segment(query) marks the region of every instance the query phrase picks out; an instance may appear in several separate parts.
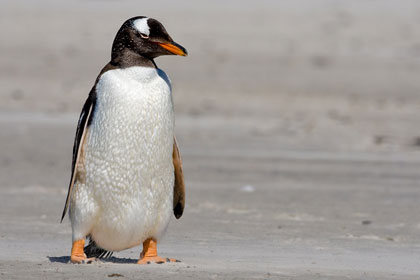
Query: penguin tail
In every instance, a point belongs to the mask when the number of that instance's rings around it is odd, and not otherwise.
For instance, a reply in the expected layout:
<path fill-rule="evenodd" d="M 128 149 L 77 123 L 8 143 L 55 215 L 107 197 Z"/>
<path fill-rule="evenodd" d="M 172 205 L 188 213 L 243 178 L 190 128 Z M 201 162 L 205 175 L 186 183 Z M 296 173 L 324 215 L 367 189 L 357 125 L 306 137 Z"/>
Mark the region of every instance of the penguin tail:
<path fill-rule="evenodd" d="M 108 251 L 99 247 L 95 242 L 90 235 L 87 237 L 89 241 L 88 245 L 84 247 L 84 251 L 87 257 L 88 258 L 107 259 L 109 259 L 113 254 L 113 252 L 112 251 Z"/>

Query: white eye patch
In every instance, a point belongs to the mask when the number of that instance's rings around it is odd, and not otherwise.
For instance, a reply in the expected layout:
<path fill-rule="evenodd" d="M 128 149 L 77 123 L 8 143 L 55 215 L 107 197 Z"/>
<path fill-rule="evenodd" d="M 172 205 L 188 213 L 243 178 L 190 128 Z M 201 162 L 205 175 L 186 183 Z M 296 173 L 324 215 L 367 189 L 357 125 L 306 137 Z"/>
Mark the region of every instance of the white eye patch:
<path fill-rule="evenodd" d="M 138 19 L 133 22 L 134 27 L 141 33 L 146 35 L 149 36 L 150 34 L 150 28 L 147 23 L 148 19 L 149 18 L 140 18 L 142 19 Z"/>

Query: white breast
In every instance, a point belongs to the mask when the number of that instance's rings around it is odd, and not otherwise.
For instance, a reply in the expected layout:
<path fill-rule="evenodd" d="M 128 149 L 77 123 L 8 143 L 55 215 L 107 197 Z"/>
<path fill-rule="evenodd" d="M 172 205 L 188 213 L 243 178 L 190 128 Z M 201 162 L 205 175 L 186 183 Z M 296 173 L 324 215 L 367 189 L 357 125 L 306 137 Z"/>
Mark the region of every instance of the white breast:
<path fill-rule="evenodd" d="M 173 106 L 169 79 L 163 71 L 154 68 L 132 67 L 125 69 L 109 70 L 102 75 L 96 86 L 97 100 L 93 119 L 87 135 L 85 153 L 86 183 L 84 188 L 90 188 L 92 199 L 97 205 L 98 210 L 91 233 L 98 245 L 111 250 L 120 250 L 137 245 L 146 238 L 154 236 L 159 237 L 167 226 L 171 213 L 174 179 L 172 157 L 174 126 Z"/>

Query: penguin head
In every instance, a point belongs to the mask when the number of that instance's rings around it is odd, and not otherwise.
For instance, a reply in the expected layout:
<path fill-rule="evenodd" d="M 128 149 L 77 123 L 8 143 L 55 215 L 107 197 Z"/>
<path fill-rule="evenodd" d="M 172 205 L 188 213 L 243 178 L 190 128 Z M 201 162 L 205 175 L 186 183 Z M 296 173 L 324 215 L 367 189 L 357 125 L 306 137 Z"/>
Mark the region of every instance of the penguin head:
<path fill-rule="evenodd" d="M 171 38 L 162 24 L 155 19 L 141 16 L 126 20 L 117 33 L 116 37 L 115 37 L 112 49 L 112 57 L 114 58 L 120 55 L 123 51 L 128 50 L 136 53 L 147 58 L 153 59 L 162 55 L 175 55 L 186 56 L 187 52 L 185 48 L 178 44 Z"/>

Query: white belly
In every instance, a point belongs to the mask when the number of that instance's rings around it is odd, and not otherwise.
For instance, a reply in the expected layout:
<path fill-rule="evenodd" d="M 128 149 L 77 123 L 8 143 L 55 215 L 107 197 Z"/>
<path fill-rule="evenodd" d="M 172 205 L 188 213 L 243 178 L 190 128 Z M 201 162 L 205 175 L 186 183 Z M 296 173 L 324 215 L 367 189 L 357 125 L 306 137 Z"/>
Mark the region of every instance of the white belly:
<path fill-rule="evenodd" d="M 141 67 L 133 67 L 126 69 L 112 70 L 103 74 L 96 87 L 97 101 L 92 122 L 86 138 L 85 155 L 86 183 L 77 187 L 77 191 L 84 190 L 84 195 L 91 196 L 90 202 L 95 204 L 95 215 L 90 233 L 99 246 L 109 250 L 117 251 L 138 245 L 147 238 L 152 237 L 158 238 L 165 230 L 171 216 L 173 195 L 174 175 L 172 156 L 174 128 L 174 116 L 170 85 L 167 76 L 160 70 Z"/>

